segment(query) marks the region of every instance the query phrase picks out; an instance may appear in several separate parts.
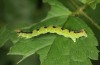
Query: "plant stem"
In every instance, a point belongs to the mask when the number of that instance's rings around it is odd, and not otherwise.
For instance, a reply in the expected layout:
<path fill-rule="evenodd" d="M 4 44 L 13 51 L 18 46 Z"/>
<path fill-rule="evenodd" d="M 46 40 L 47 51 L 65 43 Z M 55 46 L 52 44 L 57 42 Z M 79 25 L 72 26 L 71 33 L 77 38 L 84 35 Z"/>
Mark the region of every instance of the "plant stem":
<path fill-rule="evenodd" d="M 74 6 L 78 9 L 81 8 L 73 1 L 75 0 L 70 0 Z"/>
<path fill-rule="evenodd" d="M 80 13 L 85 16 L 89 21 L 90 19 L 90 21 L 94 26 L 100 30 L 100 26 L 93 21 L 92 18 L 91 18 L 83 11 Z"/>
<path fill-rule="evenodd" d="M 86 4 L 81 7 L 77 5 L 74 1 L 75 0 L 70 0 L 75 7 L 77 8 L 76 13 L 76 15 L 78 11 L 78 14 L 81 14 L 89 20 L 90 20 L 90 21 L 96 28 L 100 30 L 100 26 L 94 22 L 92 18 L 87 15 L 83 10 L 86 8 L 87 4 L 89 5 L 95 1 L 90 2 Z"/>

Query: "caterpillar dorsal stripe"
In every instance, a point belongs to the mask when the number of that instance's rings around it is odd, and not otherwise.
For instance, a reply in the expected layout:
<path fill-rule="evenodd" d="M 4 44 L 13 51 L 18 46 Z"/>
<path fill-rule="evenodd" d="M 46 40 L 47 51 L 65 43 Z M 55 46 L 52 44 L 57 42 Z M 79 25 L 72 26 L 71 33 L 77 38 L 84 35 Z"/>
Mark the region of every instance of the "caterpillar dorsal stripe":
<path fill-rule="evenodd" d="M 87 37 L 87 35 L 85 31 L 83 30 L 85 29 L 80 30 L 80 32 L 70 31 L 68 29 L 64 29 L 61 27 L 52 26 L 44 27 L 46 26 L 42 27 L 39 29 L 34 30 L 30 33 L 26 32 L 28 33 L 24 32 L 20 32 L 19 30 L 18 35 L 18 36 L 24 38 L 28 39 L 42 34 L 51 33 L 55 33 L 59 35 L 61 35 L 67 38 L 71 38 L 75 43 L 77 41 L 75 40 L 81 37 Z"/>

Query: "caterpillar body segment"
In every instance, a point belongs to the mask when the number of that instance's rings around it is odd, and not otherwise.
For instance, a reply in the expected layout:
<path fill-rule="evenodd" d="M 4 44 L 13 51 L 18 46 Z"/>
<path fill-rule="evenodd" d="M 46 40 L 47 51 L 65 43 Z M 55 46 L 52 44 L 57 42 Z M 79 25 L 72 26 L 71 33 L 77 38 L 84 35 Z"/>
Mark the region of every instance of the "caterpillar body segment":
<path fill-rule="evenodd" d="M 49 26 L 47 27 L 41 27 L 40 29 L 34 30 L 33 29 L 32 33 L 29 33 L 19 32 L 18 35 L 20 37 L 28 39 L 33 37 L 38 36 L 42 34 L 51 33 L 55 33 L 59 35 L 61 35 L 67 38 L 71 38 L 75 43 L 77 41 L 75 40 L 81 37 L 87 37 L 87 35 L 85 31 L 84 30 L 83 28 L 80 32 L 69 31 L 68 29 L 62 29 L 62 27 Z"/>

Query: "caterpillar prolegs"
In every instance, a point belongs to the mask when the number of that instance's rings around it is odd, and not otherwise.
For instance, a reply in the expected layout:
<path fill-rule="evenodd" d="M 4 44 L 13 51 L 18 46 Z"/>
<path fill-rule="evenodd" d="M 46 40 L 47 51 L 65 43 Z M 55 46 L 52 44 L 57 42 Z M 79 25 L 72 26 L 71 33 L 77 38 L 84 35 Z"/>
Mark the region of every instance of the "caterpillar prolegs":
<path fill-rule="evenodd" d="M 17 32 L 19 37 L 25 38 L 28 39 L 42 34 L 51 33 L 55 33 L 59 35 L 61 35 L 67 38 L 71 38 L 75 43 L 77 41 L 75 40 L 81 37 L 87 37 L 87 35 L 85 31 L 83 30 L 85 29 L 80 30 L 80 32 L 69 31 L 68 29 L 62 29 L 62 27 L 49 26 L 47 27 L 42 27 L 39 29 L 34 30 L 30 33 L 26 32 L 28 33 L 23 32 L 19 32 L 21 31 Z"/>

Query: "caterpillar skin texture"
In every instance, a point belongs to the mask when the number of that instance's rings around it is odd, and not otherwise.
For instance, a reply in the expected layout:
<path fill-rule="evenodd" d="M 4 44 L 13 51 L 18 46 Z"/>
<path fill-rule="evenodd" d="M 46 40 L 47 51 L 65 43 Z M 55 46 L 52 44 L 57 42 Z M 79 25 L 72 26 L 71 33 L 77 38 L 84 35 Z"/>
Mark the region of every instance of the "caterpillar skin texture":
<path fill-rule="evenodd" d="M 34 30 L 30 33 L 20 32 L 18 32 L 18 36 L 24 38 L 28 39 L 42 34 L 51 33 L 55 33 L 59 35 L 62 35 L 67 38 L 71 38 L 75 43 L 77 41 L 75 40 L 81 37 L 87 37 L 87 35 L 85 31 L 84 30 L 83 28 L 80 32 L 69 31 L 68 29 L 62 29 L 62 27 L 49 26 L 47 27 L 41 27 L 40 29 Z"/>

